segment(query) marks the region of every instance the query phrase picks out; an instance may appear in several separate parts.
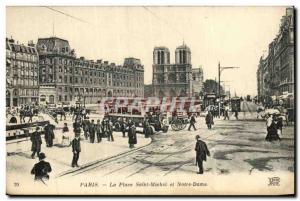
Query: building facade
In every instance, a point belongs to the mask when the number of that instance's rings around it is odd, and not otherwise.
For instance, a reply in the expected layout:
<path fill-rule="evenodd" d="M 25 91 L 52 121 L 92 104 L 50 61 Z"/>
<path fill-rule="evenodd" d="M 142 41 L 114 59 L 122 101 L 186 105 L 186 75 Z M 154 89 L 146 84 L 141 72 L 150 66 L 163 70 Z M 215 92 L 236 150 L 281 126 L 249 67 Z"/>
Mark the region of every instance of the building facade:
<path fill-rule="evenodd" d="M 257 75 L 257 82 L 258 100 L 266 104 L 277 104 L 281 100 L 289 107 L 294 107 L 294 84 L 295 86 L 294 77 L 294 70 L 295 66 L 294 61 L 295 57 L 294 46 L 294 8 L 286 8 L 286 15 L 282 17 L 279 32 L 274 40 L 269 44 L 267 56 L 261 58 L 258 66 Z"/>
<path fill-rule="evenodd" d="M 180 45 L 182 46 L 177 47 L 175 53 L 175 64 L 170 64 L 170 53 L 168 48 L 164 47 L 155 47 L 153 53 L 153 76 L 152 81 L 153 91 L 153 95 L 157 97 L 163 97 L 167 96 L 171 97 L 182 96 L 193 96 L 193 88 L 192 86 L 193 82 L 192 75 L 191 52 L 189 47 L 185 45 Z"/>
<path fill-rule="evenodd" d="M 70 48 L 69 41 L 55 37 L 51 37 L 49 38 L 42 38 L 38 40 L 37 47 L 39 54 L 39 63 L 40 85 L 43 91 L 40 95 L 41 104 L 52 103 L 52 99 L 55 102 L 73 102 L 79 100 L 85 103 L 96 103 L 100 101 L 102 97 L 106 97 L 121 96 L 130 97 L 134 96 L 143 97 L 144 93 L 144 68 L 139 59 L 131 58 L 125 58 L 123 65 L 119 65 L 100 60 L 95 61 L 86 59 L 82 57 L 77 58 L 74 49 Z M 52 92 L 54 88 L 55 93 Z"/>
<path fill-rule="evenodd" d="M 33 104 L 38 102 L 39 96 L 39 87 L 38 82 L 39 78 L 38 63 L 38 53 L 33 42 L 29 42 L 28 45 L 18 44 L 14 39 L 10 39 L 6 38 L 6 106 L 9 107 L 18 106 L 26 104 Z"/>

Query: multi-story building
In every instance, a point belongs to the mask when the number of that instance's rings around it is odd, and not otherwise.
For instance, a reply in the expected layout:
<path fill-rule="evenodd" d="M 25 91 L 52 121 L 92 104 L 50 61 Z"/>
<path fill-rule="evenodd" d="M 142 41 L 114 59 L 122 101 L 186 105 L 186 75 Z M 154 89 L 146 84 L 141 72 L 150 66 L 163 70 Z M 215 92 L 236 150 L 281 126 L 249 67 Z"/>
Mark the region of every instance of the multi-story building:
<path fill-rule="evenodd" d="M 164 47 L 155 47 L 153 53 L 153 76 L 152 80 L 153 90 L 153 95 L 157 97 L 162 97 L 167 96 L 171 97 L 182 96 L 193 96 L 192 77 L 191 52 L 189 47 L 185 45 L 180 45 L 182 46 L 177 47 L 175 53 L 175 64 L 170 64 L 170 53 L 168 48 Z"/>
<path fill-rule="evenodd" d="M 294 67 L 295 69 L 294 62 L 294 8 L 286 8 L 286 15 L 282 17 L 279 32 L 276 37 L 269 45 L 268 51 L 268 55 L 263 59 L 262 57 L 260 60 L 257 72 L 258 96 L 258 100 L 264 103 L 271 104 L 277 104 L 281 99 L 285 103 L 287 107 L 294 107 Z"/>
<path fill-rule="evenodd" d="M 100 101 L 102 97 L 109 96 L 136 96 L 143 97 L 144 93 L 144 68 L 139 59 L 131 58 L 125 58 L 123 65 L 117 65 L 113 63 L 108 64 L 108 61 L 96 60 L 98 61 L 88 60 L 83 57 L 77 58 L 74 49 L 70 48 L 69 41 L 55 37 L 51 37 L 49 38 L 42 38 L 38 40 L 37 49 L 39 53 L 40 75 L 40 99 L 41 103 L 70 102 L 80 100 L 86 103 L 96 103 Z"/>
<path fill-rule="evenodd" d="M 25 104 L 33 104 L 38 102 L 39 94 L 39 88 L 38 81 L 39 77 L 38 64 L 38 53 L 32 41 L 29 42 L 28 45 L 19 44 L 12 39 L 6 38 L 6 107 L 19 106 Z"/>

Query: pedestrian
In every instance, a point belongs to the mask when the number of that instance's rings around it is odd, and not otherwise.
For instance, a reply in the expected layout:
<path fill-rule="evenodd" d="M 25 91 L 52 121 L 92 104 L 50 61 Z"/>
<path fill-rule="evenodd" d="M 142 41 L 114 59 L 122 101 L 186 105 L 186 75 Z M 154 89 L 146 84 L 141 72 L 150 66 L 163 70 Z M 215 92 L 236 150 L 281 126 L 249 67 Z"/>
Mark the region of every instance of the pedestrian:
<path fill-rule="evenodd" d="M 143 131 L 144 135 L 146 135 L 146 131 L 147 117 L 146 119 L 145 115 L 142 123 L 143 127 Z"/>
<path fill-rule="evenodd" d="M 52 171 L 50 163 L 45 161 L 46 155 L 42 152 L 38 154 L 39 162 L 35 164 L 31 171 L 31 174 L 35 175 L 34 180 L 36 181 L 40 181 L 44 183 L 45 185 L 45 181 L 50 179 L 48 178 L 50 178 L 48 174 L 49 173 Z"/>
<path fill-rule="evenodd" d="M 130 124 L 130 126 L 128 132 L 128 136 L 129 148 L 134 148 L 134 145 L 137 144 L 137 140 L 136 129 L 134 124 Z"/>
<path fill-rule="evenodd" d="M 86 141 L 88 139 L 90 132 L 89 134 L 90 122 L 88 117 L 85 117 L 83 121 L 82 127 L 83 127 L 84 134 Z"/>
<path fill-rule="evenodd" d="M 60 108 L 60 121 L 62 121 L 62 117 L 64 116 L 64 120 L 66 120 L 66 114 L 64 113 L 66 113 L 63 108 Z"/>
<path fill-rule="evenodd" d="M 224 120 L 228 119 L 229 121 L 229 112 L 227 107 L 225 110 L 224 116 Z"/>
<path fill-rule="evenodd" d="M 114 141 L 113 132 L 113 124 L 110 118 L 107 122 L 107 127 L 108 137 L 108 141 Z"/>
<path fill-rule="evenodd" d="M 106 120 L 105 116 L 101 122 L 102 130 L 102 137 L 107 137 L 108 136 L 107 125 L 107 118 Z"/>
<path fill-rule="evenodd" d="M 79 133 L 80 135 L 81 131 L 81 126 L 80 119 L 78 118 L 76 118 L 74 123 L 73 124 L 73 132 L 75 133 Z"/>
<path fill-rule="evenodd" d="M 121 131 L 123 135 L 123 137 L 126 137 L 126 122 L 125 118 L 123 118 L 121 124 Z"/>
<path fill-rule="evenodd" d="M 192 114 L 190 120 L 190 124 L 188 129 L 190 132 L 191 127 L 193 127 L 196 132 L 195 122 L 196 124 L 195 115 L 196 114 Z"/>
<path fill-rule="evenodd" d="M 238 112 L 239 111 L 235 110 L 235 117 L 237 121 L 238 119 Z"/>
<path fill-rule="evenodd" d="M 62 143 L 63 147 L 65 145 L 70 145 L 70 141 L 69 130 L 67 123 L 64 123 L 64 126 L 62 132 L 63 133 L 62 136 Z"/>
<path fill-rule="evenodd" d="M 87 113 L 85 106 L 84 106 L 81 113 L 85 119 L 87 116 L 86 117 Z"/>
<path fill-rule="evenodd" d="M 72 145 L 73 158 L 72 161 L 72 167 L 79 167 L 78 163 L 79 157 L 80 151 L 81 153 L 80 137 L 80 133 L 75 133 L 75 137 L 72 141 L 71 143 Z"/>
<path fill-rule="evenodd" d="M 89 129 L 90 139 L 90 143 L 94 143 L 95 139 L 95 134 L 96 130 L 94 122 L 94 120 L 92 119 L 89 125 Z"/>
<path fill-rule="evenodd" d="M 208 111 L 208 113 L 205 118 L 205 119 L 208 129 L 212 129 L 211 128 L 214 123 L 213 119 L 213 115 L 212 115 L 211 111 Z"/>
<path fill-rule="evenodd" d="M 99 144 L 102 140 L 102 132 L 103 134 L 102 129 L 103 131 L 100 119 L 97 120 L 96 129 L 97 141 Z"/>
<path fill-rule="evenodd" d="M 27 113 L 29 117 L 28 123 L 31 122 L 32 122 L 33 112 L 33 108 L 29 108 L 27 112 Z"/>
<path fill-rule="evenodd" d="M 21 106 L 20 111 L 20 123 L 24 123 L 23 122 L 25 123 L 25 108 L 24 110 L 23 106 Z"/>
<path fill-rule="evenodd" d="M 275 117 L 274 115 L 270 115 L 268 119 L 267 120 L 267 135 L 265 139 L 265 140 L 270 142 L 280 140 L 280 138 L 278 134 L 277 127 L 277 122 L 275 121 Z"/>
<path fill-rule="evenodd" d="M 37 157 L 38 156 L 41 150 L 41 146 L 42 142 L 41 136 L 39 130 L 41 129 L 38 127 L 36 127 L 36 131 L 32 133 L 31 137 L 30 138 L 30 139 L 32 143 L 31 149 L 32 153 L 31 158 L 33 159 L 35 158 L 35 154 L 37 153 Z"/>
<path fill-rule="evenodd" d="M 144 130 L 145 138 L 149 138 L 151 134 L 151 129 L 148 119 L 146 118 L 144 122 Z"/>
<path fill-rule="evenodd" d="M 45 131 L 45 136 L 46 146 L 48 147 L 52 147 L 53 145 L 53 139 L 55 138 L 54 131 L 55 126 L 53 125 L 48 123 L 45 127 L 44 129 Z"/>
<path fill-rule="evenodd" d="M 203 174 L 203 161 L 206 161 L 206 157 L 211 155 L 210 154 L 210 153 L 205 142 L 201 140 L 200 141 L 200 137 L 198 134 L 196 137 L 196 142 L 197 140 L 195 148 L 196 154 L 196 165 L 198 165 L 199 170 L 198 174 Z"/>

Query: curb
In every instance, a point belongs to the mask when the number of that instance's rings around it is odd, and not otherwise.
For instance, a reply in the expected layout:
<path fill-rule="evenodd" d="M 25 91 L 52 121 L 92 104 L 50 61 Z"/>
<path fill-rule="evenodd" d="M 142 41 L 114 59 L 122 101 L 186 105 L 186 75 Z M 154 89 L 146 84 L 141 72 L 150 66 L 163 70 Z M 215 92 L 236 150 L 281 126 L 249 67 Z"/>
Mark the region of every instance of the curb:
<path fill-rule="evenodd" d="M 150 143 L 147 144 L 140 147 L 136 148 L 123 152 L 122 152 L 118 154 L 101 159 L 84 164 L 77 168 L 68 170 L 60 173 L 58 175 L 57 174 L 55 178 L 63 177 L 64 176 L 72 173 L 76 173 L 78 171 L 85 169 L 94 165 L 98 163 L 99 163 L 110 160 L 111 159 L 122 156 L 128 154 L 134 153 L 135 152 L 152 144 L 153 140 L 151 136 L 151 140 Z"/>

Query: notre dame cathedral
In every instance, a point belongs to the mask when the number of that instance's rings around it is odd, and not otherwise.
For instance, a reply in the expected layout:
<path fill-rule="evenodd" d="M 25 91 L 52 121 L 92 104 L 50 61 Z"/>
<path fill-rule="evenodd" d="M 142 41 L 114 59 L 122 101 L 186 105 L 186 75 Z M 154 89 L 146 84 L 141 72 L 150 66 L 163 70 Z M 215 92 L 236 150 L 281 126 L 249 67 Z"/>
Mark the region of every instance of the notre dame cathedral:
<path fill-rule="evenodd" d="M 153 95 L 156 97 L 164 97 L 189 96 L 197 96 L 202 89 L 203 79 L 203 73 L 202 68 L 192 69 L 191 58 L 191 53 L 190 48 L 184 44 L 176 48 L 175 53 L 175 64 L 170 64 L 170 50 L 166 47 L 155 47 L 153 53 L 153 76 L 152 81 Z"/>

